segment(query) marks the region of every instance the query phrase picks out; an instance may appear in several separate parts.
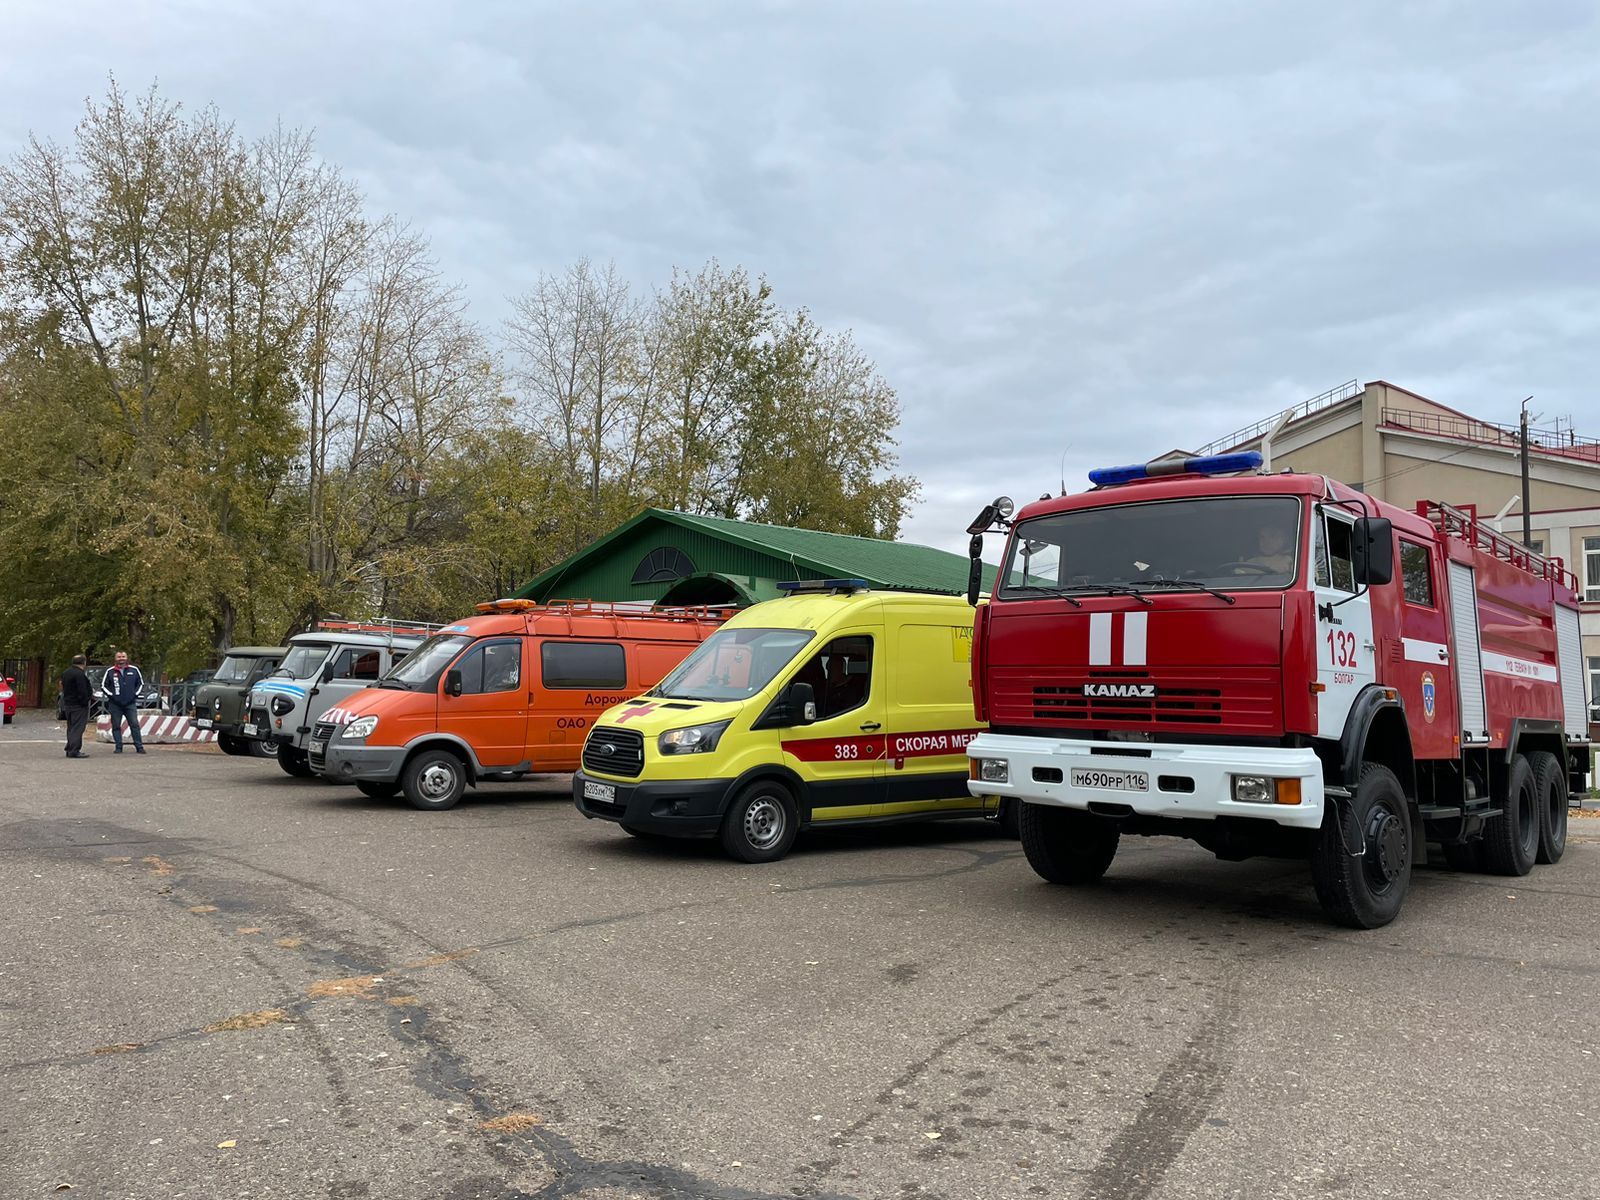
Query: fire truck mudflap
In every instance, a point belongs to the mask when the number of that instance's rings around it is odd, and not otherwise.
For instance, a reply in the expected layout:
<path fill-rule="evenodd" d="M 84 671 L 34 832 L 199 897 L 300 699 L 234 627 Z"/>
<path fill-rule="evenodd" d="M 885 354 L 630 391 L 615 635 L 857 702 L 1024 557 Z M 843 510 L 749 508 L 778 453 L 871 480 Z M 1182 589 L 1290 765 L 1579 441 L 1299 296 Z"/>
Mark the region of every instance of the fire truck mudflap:
<path fill-rule="evenodd" d="M 972 794 L 1023 797 L 1029 803 L 1101 812 L 1128 812 L 1150 817 L 1200 819 L 1241 816 L 1301 829 L 1320 829 L 1324 808 L 1322 764 L 1312 749 L 1169 744 L 1133 745 L 1127 743 L 1017 736 L 984 732 L 968 744 Z"/>

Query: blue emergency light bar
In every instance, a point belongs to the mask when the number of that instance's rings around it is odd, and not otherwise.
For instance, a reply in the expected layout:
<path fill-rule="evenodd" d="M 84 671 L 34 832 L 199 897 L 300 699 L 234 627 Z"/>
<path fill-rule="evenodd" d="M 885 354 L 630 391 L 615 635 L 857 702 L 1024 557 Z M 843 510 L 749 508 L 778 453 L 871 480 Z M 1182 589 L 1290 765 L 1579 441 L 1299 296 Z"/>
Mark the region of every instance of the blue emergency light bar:
<path fill-rule="evenodd" d="M 1263 464 L 1262 455 L 1254 450 L 1219 455 L 1191 457 L 1150 463 L 1096 469 L 1089 472 L 1089 480 L 1095 485 L 1106 486 L 1130 482 L 1142 479 L 1181 474 L 1225 474 L 1257 469 Z"/>
<path fill-rule="evenodd" d="M 870 590 L 870 584 L 866 579 L 850 578 L 840 579 L 778 581 L 775 585 L 779 590 L 792 593 L 827 592 L 841 591 L 848 592 Z"/>

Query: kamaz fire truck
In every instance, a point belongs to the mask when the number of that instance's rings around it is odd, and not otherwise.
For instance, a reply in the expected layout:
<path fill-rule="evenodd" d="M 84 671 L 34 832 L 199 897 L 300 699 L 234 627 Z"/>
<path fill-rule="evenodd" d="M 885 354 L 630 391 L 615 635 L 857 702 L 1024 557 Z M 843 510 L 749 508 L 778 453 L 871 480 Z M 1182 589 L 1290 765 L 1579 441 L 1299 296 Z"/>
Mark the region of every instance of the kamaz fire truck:
<path fill-rule="evenodd" d="M 1516 876 L 1563 856 L 1570 794 L 1584 788 L 1590 757 L 1575 578 L 1562 564 L 1500 536 L 1468 510 L 1426 501 L 1408 513 L 1318 474 L 1259 474 L 1260 455 L 1243 453 L 1094 471 L 1087 493 L 1040 500 L 1015 513 L 1005 497 L 986 507 L 970 528 L 974 565 L 969 600 L 977 601 L 983 531 L 1010 530 L 991 598 L 977 609 L 973 659 L 976 716 L 991 726 L 969 744 L 971 791 L 1020 799 L 1020 830 L 1028 861 L 1050 883 L 1095 881 L 1110 867 L 1122 834 L 1187 836 L 1227 861 L 1262 855 L 1309 859 L 1316 895 L 1332 920 L 1363 929 L 1393 920 L 1432 841 L 1453 868 Z"/>

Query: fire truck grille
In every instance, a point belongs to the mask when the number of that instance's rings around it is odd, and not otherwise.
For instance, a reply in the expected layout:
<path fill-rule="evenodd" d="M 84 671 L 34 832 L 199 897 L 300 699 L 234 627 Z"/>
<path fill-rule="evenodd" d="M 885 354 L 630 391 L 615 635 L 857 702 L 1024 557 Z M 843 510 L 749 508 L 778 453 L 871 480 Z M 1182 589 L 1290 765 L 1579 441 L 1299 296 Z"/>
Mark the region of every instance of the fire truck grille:
<path fill-rule="evenodd" d="M 621 777 L 636 777 L 641 773 L 643 766 L 643 737 L 638 731 L 598 726 L 590 734 L 584 745 L 582 760 L 585 770 Z"/>
<path fill-rule="evenodd" d="M 1004 678 L 997 677 L 992 724 L 1033 723 L 1112 729 L 1220 731 L 1265 734 L 1281 732 L 1282 720 L 1277 672 L 1270 669 L 1246 669 L 1223 673 L 1162 673 L 1157 675 L 1124 671 L 1063 672 L 1045 683 L 1036 668 L 1004 672 Z"/>

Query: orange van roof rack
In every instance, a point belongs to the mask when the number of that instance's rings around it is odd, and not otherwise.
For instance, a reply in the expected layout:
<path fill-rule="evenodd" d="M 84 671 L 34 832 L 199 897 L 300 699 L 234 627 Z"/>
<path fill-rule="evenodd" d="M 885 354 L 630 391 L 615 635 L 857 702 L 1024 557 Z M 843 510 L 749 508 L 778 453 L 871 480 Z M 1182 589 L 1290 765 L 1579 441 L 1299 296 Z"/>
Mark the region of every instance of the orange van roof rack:
<path fill-rule="evenodd" d="M 660 606 L 642 602 L 605 602 L 582 599 L 566 599 L 541 602 L 520 598 L 502 598 L 475 605 L 476 611 L 485 614 L 495 613 L 575 617 L 626 618 L 693 622 L 708 621 L 723 622 L 738 611 L 737 606 Z"/>

